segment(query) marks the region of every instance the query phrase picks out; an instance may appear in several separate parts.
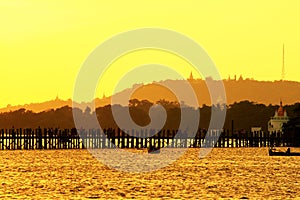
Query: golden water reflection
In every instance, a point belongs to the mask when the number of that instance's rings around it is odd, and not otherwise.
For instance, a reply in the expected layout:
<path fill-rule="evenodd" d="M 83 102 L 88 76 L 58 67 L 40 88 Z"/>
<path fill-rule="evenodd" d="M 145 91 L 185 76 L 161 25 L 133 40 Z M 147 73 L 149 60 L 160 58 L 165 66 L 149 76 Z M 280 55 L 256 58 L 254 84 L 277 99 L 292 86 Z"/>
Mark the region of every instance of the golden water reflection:
<path fill-rule="evenodd" d="M 183 157 L 167 167 L 153 172 L 136 174 L 123 172 L 108 168 L 92 157 L 87 150 L 82 150 L 8 151 L 0 151 L 0 199 L 6 198 L 63 199 L 93 199 L 97 198 L 108 199 L 130 199 L 134 198 L 143 199 L 156 198 L 185 199 L 234 198 L 275 198 L 279 199 L 300 197 L 300 165 L 300 157 L 269 157 L 266 148 L 226 148 L 221 149 L 215 149 L 205 158 L 199 159 L 199 149 L 189 149 Z"/>

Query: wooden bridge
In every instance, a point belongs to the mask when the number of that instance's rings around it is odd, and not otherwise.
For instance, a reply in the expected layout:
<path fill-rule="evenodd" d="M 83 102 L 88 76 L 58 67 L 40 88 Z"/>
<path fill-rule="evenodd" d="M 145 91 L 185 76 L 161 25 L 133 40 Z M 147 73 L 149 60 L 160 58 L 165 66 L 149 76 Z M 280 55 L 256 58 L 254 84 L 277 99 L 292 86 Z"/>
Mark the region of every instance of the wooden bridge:
<path fill-rule="evenodd" d="M 208 131 L 203 129 L 199 129 L 194 138 L 187 133 L 183 132 L 182 131 L 180 139 L 175 137 L 177 130 L 162 130 L 155 134 L 155 130 L 136 130 L 126 131 L 118 129 L 112 129 L 98 130 L 92 129 L 88 130 L 82 129 L 78 130 L 74 128 L 72 129 L 62 129 L 40 128 L 32 129 L 28 128 L 24 129 L 13 129 L 0 129 L 0 150 L 23 150 L 46 149 L 84 149 L 89 148 L 93 149 L 102 148 L 113 148 L 116 146 L 120 148 L 145 148 L 154 147 L 161 148 L 165 147 L 174 148 L 189 147 L 194 148 L 207 147 L 207 146 L 223 148 L 224 147 L 257 147 L 280 146 L 293 146 L 291 142 L 295 139 L 279 133 L 247 132 L 240 132 L 232 133 L 228 131 L 216 131 L 218 130 Z"/>

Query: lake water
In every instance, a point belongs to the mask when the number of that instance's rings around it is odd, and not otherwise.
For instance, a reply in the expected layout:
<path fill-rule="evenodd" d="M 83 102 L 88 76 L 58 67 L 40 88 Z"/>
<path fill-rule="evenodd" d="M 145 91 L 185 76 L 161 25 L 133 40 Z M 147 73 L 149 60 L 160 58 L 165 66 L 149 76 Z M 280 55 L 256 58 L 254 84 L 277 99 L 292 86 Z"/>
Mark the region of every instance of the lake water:
<path fill-rule="evenodd" d="M 0 198 L 15 199 L 97 199 L 151 199 L 159 199 L 163 198 L 176 199 L 204 199 L 231 198 L 238 199 L 242 198 L 259 199 L 269 198 L 274 199 L 300 198 L 300 157 L 269 157 L 266 148 L 216 148 L 206 157 L 199 160 L 199 149 L 189 149 L 183 157 L 163 169 L 147 173 L 128 173 L 111 169 L 101 163 L 85 150 L 40 150 L 0 151 Z M 290 151 L 296 151 L 293 147 Z"/>

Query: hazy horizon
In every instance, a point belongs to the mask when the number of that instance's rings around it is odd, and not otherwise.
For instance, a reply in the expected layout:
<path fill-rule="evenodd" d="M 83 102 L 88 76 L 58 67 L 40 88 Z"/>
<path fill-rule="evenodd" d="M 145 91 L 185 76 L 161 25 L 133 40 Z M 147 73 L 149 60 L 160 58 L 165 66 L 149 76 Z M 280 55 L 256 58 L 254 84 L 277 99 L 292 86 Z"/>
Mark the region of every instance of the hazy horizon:
<path fill-rule="evenodd" d="M 261 103 L 267 105 L 271 104 L 274 105 L 279 105 L 280 100 L 282 100 L 285 106 L 300 102 L 298 97 L 297 88 L 300 87 L 300 82 L 283 80 L 265 81 L 256 80 L 245 77 L 240 78 L 240 76 L 232 77 L 221 80 L 224 84 L 227 95 L 227 100 L 226 104 L 229 105 L 235 102 L 248 101 L 256 103 Z M 156 84 L 159 83 L 168 83 L 175 86 L 179 84 L 186 84 L 185 80 L 181 79 L 172 80 L 168 79 L 166 80 L 154 81 L 150 83 L 136 83 L 127 88 L 115 92 L 113 96 L 124 99 L 124 95 L 132 93 L 130 99 L 136 98 L 140 100 L 147 100 L 154 103 L 160 99 L 164 99 L 168 101 L 176 101 L 176 96 L 168 89 Z M 88 102 L 75 102 L 72 98 L 64 99 L 58 95 L 56 96 L 46 100 L 45 101 L 21 103 L 16 105 L 11 104 L 0 106 L 0 111 L 3 112 L 24 108 L 35 111 L 40 111 L 54 108 L 58 108 L 65 105 L 72 106 L 72 101 L 76 105 L 80 107 L 96 99 L 95 106 L 100 107 L 106 105 L 111 104 L 111 96 L 97 96 L 92 100 Z M 203 104 L 211 105 L 210 98 L 206 85 L 205 79 L 198 79 L 196 77 L 193 81 L 189 80 L 197 95 L 199 107 Z M 255 92 L 258 88 L 261 92 Z M 179 87 L 186 87 L 183 85 Z"/>
<path fill-rule="evenodd" d="M 0 102 L 0 108 L 4 108 L 8 106 L 12 106 L 11 107 L 15 106 L 26 105 L 34 103 L 42 103 L 47 101 L 51 101 L 57 99 L 65 101 L 72 100 L 72 96 L 68 97 L 65 98 L 60 96 L 58 92 L 56 95 L 47 99 L 42 100 L 38 101 L 26 102 L 22 102 L 15 104 L 8 103 L 6 104 L 2 102 Z M 188 80 L 189 76 L 187 79 L 167 79 L 155 80 L 151 82 L 147 82 L 145 83 L 141 82 L 137 82 L 133 83 L 130 87 L 124 88 L 126 87 L 121 87 L 116 90 L 114 94 L 111 95 L 101 94 L 96 95 L 94 99 L 101 99 L 105 98 L 110 97 L 115 94 L 123 91 L 124 90 L 133 88 L 136 85 L 144 85 L 153 83 L 157 82 L 161 82 L 169 80 L 175 80 L 173 81 L 180 80 Z M 234 75 L 230 75 L 227 77 L 222 79 L 222 81 L 228 81 L 228 79 L 229 77 L 231 81 L 239 81 L 240 76 L 242 76 L 243 80 L 244 81 L 248 81 L 267 82 L 278 82 L 282 81 L 287 82 L 295 82 L 300 83 L 300 81 L 288 80 L 280 80 L 282 79 L 274 80 L 261 80 L 255 79 L 251 77 L 245 77 L 242 75 L 236 75 L 236 80 L 234 79 L 235 77 Z M 205 80 L 204 78 L 200 77 L 196 77 L 195 80 Z"/>
<path fill-rule="evenodd" d="M 161 82 L 169 80 L 188 80 L 189 76 L 185 79 L 179 77 L 176 79 L 169 79 L 172 77 L 164 76 L 168 78 L 162 79 L 158 79 L 150 81 L 140 82 L 135 82 L 127 80 L 126 86 L 120 86 L 115 88 L 113 93 L 108 95 L 104 92 L 105 93 L 99 93 L 99 90 L 96 91 L 96 95 L 94 99 L 102 99 L 105 97 L 110 97 L 117 93 L 121 92 L 124 90 L 129 89 L 135 86 L 136 85 L 144 85 L 153 83 L 157 82 Z M 0 103 L 0 108 L 3 108 L 9 106 L 14 106 L 25 105 L 35 103 L 40 103 L 53 100 L 57 98 L 57 97 L 61 100 L 67 101 L 68 100 L 72 100 L 72 96 L 66 97 L 58 92 L 53 96 L 48 98 L 47 98 L 34 101 L 22 101 L 13 103 L 7 102 L 6 103 L 2 101 Z M 295 82 L 300 83 L 300 80 L 289 80 L 285 79 L 283 80 L 279 78 L 279 79 L 270 80 L 264 79 L 256 79 L 252 77 L 245 77 L 241 74 L 237 75 L 229 75 L 226 77 L 222 77 L 222 81 L 226 81 L 230 78 L 231 81 L 239 81 L 239 80 L 241 76 L 243 81 L 247 81 L 268 82 L 278 82 L 282 81 L 287 82 Z M 193 73 L 194 79 L 195 80 L 204 80 L 207 78 L 212 78 L 210 77 L 203 78 L 196 73 L 196 77 Z"/>

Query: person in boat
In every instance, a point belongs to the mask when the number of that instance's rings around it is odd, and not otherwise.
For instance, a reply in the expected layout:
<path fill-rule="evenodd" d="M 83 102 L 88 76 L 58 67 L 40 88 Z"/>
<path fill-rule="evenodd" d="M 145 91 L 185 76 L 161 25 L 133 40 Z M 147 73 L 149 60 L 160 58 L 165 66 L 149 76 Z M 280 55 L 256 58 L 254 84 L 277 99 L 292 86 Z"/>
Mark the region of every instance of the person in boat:
<path fill-rule="evenodd" d="M 269 150 L 269 154 L 270 156 L 273 152 L 272 148 L 270 148 Z"/>
<path fill-rule="evenodd" d="M 290 154 L 290 148 L 288 148 L 286 152 L 288 154 Z"/>
<path fill-rule="evenodd" d="M 276 151 L 275 145 L 271 145 L 270 149 L 269 147 L 269 152 L 273 152 Z"/>
<path fill-rule="evenodd" d="M 150 143 L 150 147 L 148 149 L 148 153 L 159 151 L 157 153 L 161 150 L 160 149 L 159 147 L 156 147 L 151 144 Z"/>

